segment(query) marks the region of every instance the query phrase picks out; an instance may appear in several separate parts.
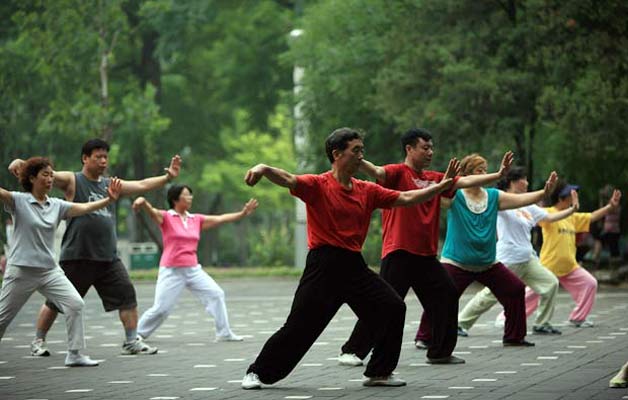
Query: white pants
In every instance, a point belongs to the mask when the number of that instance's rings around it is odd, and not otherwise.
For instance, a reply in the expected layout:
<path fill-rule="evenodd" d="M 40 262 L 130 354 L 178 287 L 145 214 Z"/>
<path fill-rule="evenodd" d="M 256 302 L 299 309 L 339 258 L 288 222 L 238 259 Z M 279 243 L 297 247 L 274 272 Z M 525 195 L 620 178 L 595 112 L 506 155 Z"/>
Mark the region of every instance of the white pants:
<path fill-rule="evenodd" d="M 5 274 L 0 295 L 0 338 L 2 338 L 8 326 L 33 293 L 37 291 L 58 307 L 65 316 L 69 350 L 79 350 L 85 347 L 83 318 L 82 313 L 84 302 L 78 292 L 65 275 L 62 269 L 58 267 L 50 269 L 27 267 L 20 267 L 8 264 Z"/>
<path fill-rule="evenodd" d="M 233 335 L 229 326 L 224 292 L 216 282 L 199 266 L 192 267 L 160 267 L 155 292 L 155 298 L 153 306 L 141 315 L 138 325 L 138 334 L 145 338 L 149 337 L 167 318 L 178 300 L 185 286 L 199 298 L 207 313 L 214 317 L 215 323 L 216 337 L 223 337 Z"/>

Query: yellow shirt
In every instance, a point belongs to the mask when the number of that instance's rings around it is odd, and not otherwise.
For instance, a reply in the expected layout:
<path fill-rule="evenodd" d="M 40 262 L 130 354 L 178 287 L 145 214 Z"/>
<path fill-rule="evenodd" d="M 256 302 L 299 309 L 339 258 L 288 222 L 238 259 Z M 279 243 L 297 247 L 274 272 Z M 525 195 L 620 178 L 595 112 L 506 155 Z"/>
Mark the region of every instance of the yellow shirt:
<path fill-rule="evenodd" d="M 542 227 L 543 243 L 540 255 L 540 262 L 557 276 L 560 277 L 568 274 L 579 267 L 576 258 L 576 233 L 585 232 L 589 231 L 591 217 L 591 213 L 574 213 L 568 217 L 559 221 L 551 223 L 544 221 L 538 223 Z M 560 211 L 553 207 L 545 208 L 550 214 Z"/>

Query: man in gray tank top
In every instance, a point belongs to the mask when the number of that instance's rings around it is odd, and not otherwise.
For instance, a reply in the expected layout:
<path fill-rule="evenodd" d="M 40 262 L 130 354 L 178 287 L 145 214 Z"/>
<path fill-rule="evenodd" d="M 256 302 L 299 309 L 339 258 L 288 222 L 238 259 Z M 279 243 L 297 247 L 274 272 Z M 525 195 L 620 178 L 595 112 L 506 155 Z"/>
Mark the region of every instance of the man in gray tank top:
<path fill-rule="evenodd" d="M 125 267 L 117 256 L 117 245 L 115 211 L 115 203 L 105 208 L 80 217 L 70 218 L 61 245 L 60 265 L 81 296 L 85 296 L 90 287 L 94 286 L 106 311 L 118 310 L 120 319 L 125 330 L 125 340 L 122 347 L 122 354 L 157 354 L 157 348 L 147 345 L 137 334 L 138 316 L 136 294 Z M 54 185 L 63 191 L 67 201 L 81 203 L 106 198 L 109 178 L 103 176 L 107 168 L 109 145 L 100 139 L 91 139 L 83 145 L 81 158 L 83 165 L 81 172 L 54 171 Z M 181 160 L 177 154 L 172 160 L 164 175 L 138 180 L 128 181 L 122 180 L 121 196 L 136 195 L 162 187 L 168 182 L 179 175 Z M 31 345 L 31 355 L 46 356 L 50 355 L 45 342 L 45 338 L 59 311 L 52 303 L 48 302 L 41 307 L 36 327 L 36 336 Z M 16 175 L 22 164 L 22 160 L 15 160 L 8 168 Z"/>

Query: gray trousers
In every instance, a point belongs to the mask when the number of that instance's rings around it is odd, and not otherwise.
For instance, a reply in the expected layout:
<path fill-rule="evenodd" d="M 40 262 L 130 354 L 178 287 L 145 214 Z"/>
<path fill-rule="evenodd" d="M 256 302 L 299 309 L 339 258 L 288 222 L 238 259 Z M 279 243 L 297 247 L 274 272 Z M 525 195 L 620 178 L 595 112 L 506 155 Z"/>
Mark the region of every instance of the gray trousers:
<path fill-rule="evenodd" d="M 69 350 L 79 350 L 85 347 L 83 318 L 82 313 L 84 302 L 80 295 L 65 275 L 62 269 L 58 267 L 49 269 L 8 265 L 4 277 L 0 294 L 0 340 L 3 336 L 8 326 L 33 293 L 37 291 L 57 306 L 65 315 Z"/>

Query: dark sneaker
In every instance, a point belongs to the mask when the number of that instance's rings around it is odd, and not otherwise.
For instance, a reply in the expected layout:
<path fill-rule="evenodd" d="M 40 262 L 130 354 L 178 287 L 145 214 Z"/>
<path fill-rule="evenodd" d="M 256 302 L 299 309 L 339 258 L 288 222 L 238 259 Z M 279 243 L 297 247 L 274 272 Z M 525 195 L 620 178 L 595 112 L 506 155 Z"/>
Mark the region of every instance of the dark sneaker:
<path fill-rule="evenodd" d="M 460 326 L 458 326 L 457 329 L 457 335 L 461 337 L 467 337 L 469 336 L 467 330 L 466 330 Z"/>
<path fill-rule="evenodd" d="M 397 387 L 406 386 L 406 382 L 404 380 L 397 378 L 392 374 L 385 377 L 367 377 L 362 381 L 363 386 L 371 387 L 376 386 Z"/>
<path fill-rule="evenodd" d="M 452 355 L 450 356 L 439 358 L 429 358 L 428 356 L 426 363 L 431 364 L 464 364 L 466 361 L 463 359 Z"/>
<path fill-rule="evenodd" d="M 531 342 L 529 342 L 524 339 L 516 341 L 510 340 L 503 340 L 503 346 L 506 347 L 530 347 L 535 346 L 535 344 Z"/>
<path fill-rule="evenodd" d="M 534 334 L 547 335 L 561 335 L 562 333 L 561 331 L 548 324 L 544 325 L 538 326 L 533 326 L 533 332 Z"/>

